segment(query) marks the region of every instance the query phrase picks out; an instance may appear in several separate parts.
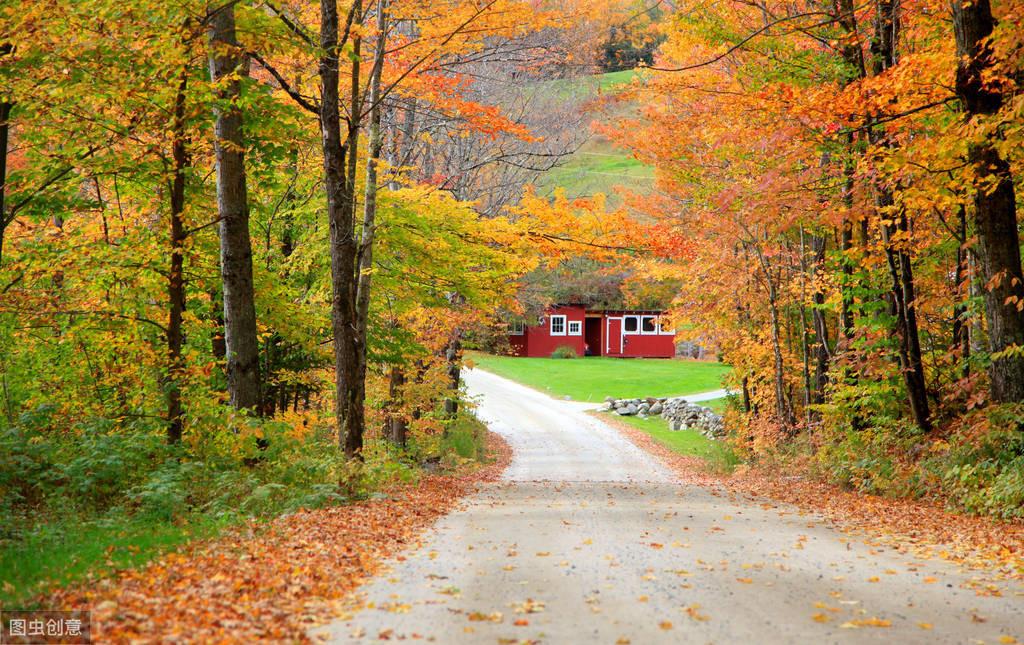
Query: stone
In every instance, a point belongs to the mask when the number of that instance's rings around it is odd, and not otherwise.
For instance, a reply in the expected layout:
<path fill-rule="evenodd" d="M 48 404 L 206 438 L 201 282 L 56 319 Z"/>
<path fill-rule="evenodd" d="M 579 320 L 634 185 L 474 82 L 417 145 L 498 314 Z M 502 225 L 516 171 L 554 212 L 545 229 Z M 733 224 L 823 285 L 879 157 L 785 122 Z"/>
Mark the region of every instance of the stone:
<path fill-rule="evenodd" d="M 674 431 L 685 429 L 692 429 L 712 439 L 719 439 L 726 435 L 723 418 L 712 410 L 701 405 L 690 403 L 683 397 L 656 397 L 617 399 L 606 396 L 606 404 L 600 408 L 624 416 L 637 416 L 642 419 L 652 416 L 660 416 L 667 421 L 669 428 Z"/>

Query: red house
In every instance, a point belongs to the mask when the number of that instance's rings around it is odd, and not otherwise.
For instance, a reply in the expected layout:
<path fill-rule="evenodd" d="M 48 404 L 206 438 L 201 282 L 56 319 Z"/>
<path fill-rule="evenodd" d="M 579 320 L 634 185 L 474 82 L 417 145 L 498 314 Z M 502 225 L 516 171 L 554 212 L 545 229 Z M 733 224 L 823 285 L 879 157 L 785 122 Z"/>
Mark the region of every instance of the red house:
<path fill-rule="evenodd" d="M 660 311 L 619 310 L 588 311 L 583 305 L 557 305 L 548 309 L 540 318 L 537 325 L 509 324 L 509 342 L 515 356 L 548 357 L 560 346 L 569 346 L 579 355 L 649 358 L 672 358 L 675 354 L 674 331 Z"/>

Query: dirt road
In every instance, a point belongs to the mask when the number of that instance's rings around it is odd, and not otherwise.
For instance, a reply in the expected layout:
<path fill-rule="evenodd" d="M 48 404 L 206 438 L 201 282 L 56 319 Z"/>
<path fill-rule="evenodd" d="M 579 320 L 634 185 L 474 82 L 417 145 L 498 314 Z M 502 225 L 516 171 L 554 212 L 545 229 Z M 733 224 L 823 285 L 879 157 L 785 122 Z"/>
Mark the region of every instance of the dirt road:
<path fill-rule="evenodd" d="M 971 577 L 943 561 L 916 561 L 895 551 L 868 545 L 825 526 L 817 518 L 752 502 L 731 502 L 717 491 L 678 484 L 665 468 L 604 424 L 573 406 L 476 369 L 465 377 L 471 394 L 482 397 L 479 415 L 510 442 L 516 453 L 504 479 L 472 497 L 464 508 L 444 518 L 426 537 L 423 545 L 392 564 L 392 570 L 364 587 L 364 609 L 313 634 L 339 643 L 427 638 L 438 643 L 634 643 L 1005 643 L 1024 638 L 1024 588 L 1004 586 L 1001 597 L 981 596 L 963 586 Z"/>

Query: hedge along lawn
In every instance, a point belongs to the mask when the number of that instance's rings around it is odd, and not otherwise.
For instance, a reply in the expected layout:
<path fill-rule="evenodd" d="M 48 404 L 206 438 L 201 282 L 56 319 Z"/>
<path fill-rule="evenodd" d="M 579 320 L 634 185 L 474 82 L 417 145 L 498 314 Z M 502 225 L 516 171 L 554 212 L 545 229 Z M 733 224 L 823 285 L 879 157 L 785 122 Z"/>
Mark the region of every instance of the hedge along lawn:
<path fill-rule="evenodd" d="M 659 416 L 644 417 L 630 416 L 620 416 L 605 412 L 599 414 L 604 418 L 608 418 L 614 422 L 624 423 L 639 429 L 648 434 L 655 440 L 678 454 L 698 457 L 706 461 L 713 469 L 725 472 L 731 471 L 739 462 L 739 458 L 731 451 L 727 444 L 720 441 L 709 439 L 697 431 L 688 429 L 674 431 L 669 429 L 668 422 Z"/>
<path fill-rule="evenodd" d="M 722 378 L 730 368 L 722 363 L 676 359 L 625 359 L 605 357 L 591 357 L 568 359 L 501 357 L 472 351 L 468 356 L 477 367 L 534 388 L 559 398 L 567 396 L 576 401 L 599 402 L 610 396 L 617 398 L 656 397 L 674 396 L 700 393 L 722 388 Z"/>

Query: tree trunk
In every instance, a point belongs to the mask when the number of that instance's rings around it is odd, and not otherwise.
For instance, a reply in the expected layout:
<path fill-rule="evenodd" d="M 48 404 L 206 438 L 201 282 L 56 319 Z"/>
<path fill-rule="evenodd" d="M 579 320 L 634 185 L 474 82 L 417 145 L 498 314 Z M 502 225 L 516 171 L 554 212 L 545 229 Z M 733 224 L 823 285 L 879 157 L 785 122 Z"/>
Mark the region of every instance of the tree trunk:
<path fill-rule="evenodd" d="M 235 75 L 246 74 L 246 63 L 240 52 L 235 33 L 234 3 L 229 3 L 213 11 L 209 18 L 210 78 L 215 85 L 218 102 L 215 108 L 215 141 L 217 197 L 219 224 L 221 273 L 222 275 L 228 386 L 231 405 L 237 409 L 258 412 L 260 407 L 259 351 L 255 309 L 251 241 L 250 237 L 241 110 L 238 104 L 241 86 Z"/>
<path fill-rule="evenodd" d="M 899 350 L 899 362 L 907 391 L 908 400 L 914 420 L 921 430 L 927 432 L 932 430 L 916 315 L 915 290 L 910 254 L 907 250 L 895 247 L 891 239 L 898 234 L 909 244 L 909 229 L 906 216 L 901 209 L 898 215 L 883 212 L 882 218 L 895 218 L 896 224 L 882 224 L 881 231 L 892 282 L 892 294 L 897 323 Z M 893 207 L 891 194 L 883 191 L 879 198 L 879 210 Z"/>
<path fill-rule="evenodd" d="M 325 186 L 330 233 L 332 300 L 331 310 L 335 366 L 335 413 L 339 445 L 349 457 L 356 457 L 362 449 L 365 385 L 361 375 L 365 375 L 365 362 L 360 370 L 359 355 L 365 356 L 365 348 L 359 345 L 356 324 L 356 269 L 357 244 L 354 227 L 354 180 L 354 158 L 357 154 L 359 122 L 357 117 L 349 124 L 347 141 L 342 142 L 339 82 L 339 20 L 336 0 L 321 0 L 320 44 L 323 54 L 319 62 L 321 89 L 320 114 Z M 352 65 L 352 106 L 358 106 L 359 73 L 357 48 Z M 356 0 L 350 11 L 349 22 L 361 13 L 361 1 Z"/>
<path fill-rule="evenodd" d="M 806 237 L 804 227 L 800 225 L 800 269 L 803 274 L 801 278 L 801 288 L 799 312 L 800 320 L 800 332 L 803 380 L 803 403 L 805 422 L 809 426 L 811 422 L 812 383 L 810 373 L 810 361 L 811 345 L 809 335 L 809 327 L 807 319 L 807 281 L 812 278 L 812 272 L 808 266 L 806 251 Z"/>
<path fill-rule="evenodd" d="M 210 293 L 212 313 L 211 313 L 214 324 L 210 340 L 212 356 L 219 361 L 225 360 L 227 353 L 224 333 L 223 300 L 220 289 L 218 284 Z"/>
<path fill-rule="evenodd" d="M 7 164 L 9 133 L 10 129 L 9 124 L 10 115 L 13 107 L 11 97 L 3 97 L 0 101 L 0 267 L 3 262 L 3 252 L 6 228 L 10 223 L 6 211 L 5 200 L 7 176 Z M 9 55 L 13 50 L 13 46 L 9 43 L 0 44 L 0 58 Z"/>
<path fill-rule="evenodd" d="M 445 349 L 445 358 L 448 366 L 447 370 L 448 378 L 448 389 L 451 394 L 444 400 L 444 413 L 447 418 L 456 418 L 459 408 L 459 392 L 461 380 L 461 330 L 455 330 L 450 341 Z"/>
<path fill-rule="evenodd" d="M 462 329 L 457 327 L 452 330 L 450 339 L 445 349 L 445 359 L 447 363 L 448 389 L 451 393 L 444 401 L 444 413 L 447 418 L 456 418 L 459 408 L 459 392 L 461 383 L 462 339 Z M 465 303 L 465 297 L 458 293 L 451 293 L 447 298 L 454 309 Z"/>
<path fill-rule="evenodd" d="M 389 379 L 389 394 L 388 413 L 385 430 L 389 439 L 394 445 L 404 448 L 406 444 L 408 423 L 405 418 L 398 412 L 402 403 L 402 387 L 405 382 L 405 376 L 401 366 L 395 365 L 391 369 Z"/>
<path fill-rule="evenodd" d="M 742 404 L 744 412 L 748 414 L 752 412 L 751 399 L 748 376 L 744 375 L 742 378 L 741 382 Z"/>
<path fill-rule="evenodd" d="M 385 0 L 380 0 L 378 7 L 377 25 L 378 35 L 375 51 L 374 65 L 371 71 L 369 100 L 371 107 L 370 115 L 368 156 L 366 164 L 366 172 L 363 219 L 358 254 L 357 310 L 357 327 L 361 342 L 365 347 L 371 293 L 373 261 L 373 245 L 375 233 L 377 208 L 378 170 L 383 143 L 381 128 L 382 107 L 381 102 L 381 80 L 384 57 L 386 53 L 387 7 Z"/>
<path fill-rule="evenodd" d="M 780 324 L 774 284 L 769 284 L 769 305 L 773 358 L 774 383 L 776 410 L 779 421 L 788 432 L 791 422 L 791 415 L 785 394 L 785 384 L 783 355 L 781 349 Z"/>
<path fill-rule="evenodd" d="M 9 119 L 13 104 L 4 100 L 0 105 L 0 266 L 2 266 L 3 258 L 3 252 L 6 228 L 10 222 L 5 209 L 5 201 L 7 174 L 7 162 L 9 131 Z"/>
<path fill-rule="evenodd" d="M 825 390 L 828 384 L 828 371 L 831 358 L 828 324 L 825 315 L 825 295 L 821 288 L 816 283 L 812 297 L 813 306 L 812 313 L 812 320 L 816 338 L 814 350 L 814 360 L 815 364 L 812 403 L 817 404 L 823 403 L 825 398 Z M 812 275 L 817 273 L 824 265 L 826 248 L 826 237 L 811 235 L 811 245 L 813 253 L 813 264 Z"/>
<path fill-rule="evenodd" d="M 882 220 L 880 230 L 892 281 L 891 294 L 897 322 L 899 364 L 907 390 L 908 400 L 915 423 L 925 432 L 931 430 L 931 424 L 916 316 L 916 298 L 910 252 L 909 226 L 905 210 L 895 203 L 893 191 L 888 185 L 876 185 L 875 189 L 877 213 Z M 899 0 L 878 0 L 871 46 L 873 74 L 877 76 L 896 65 L 900 27 Z M 883 147 L 892 147 L 892 142 L 884 139 L 884 134 L 871 120 L 869 124 L 869 141 Z M 898 248 L 892 238 L 898 234 L 901 238 Z"/>
<path fill-rule="evenodd" d="M 978 239 L 978 252 L 985 288 L 984 295 L 990 352 L 996 356 L 989 367 L 992 401 L 1011 402 L 1024 400 L 1024 356 L 1019 352 L 998 356 L 1010 348 L 1024 348 L 1024 312 L 1019 307 L 1024 301 L 1024 277 L 1022 273 L 1017 226 L 1015 193 L 1011 166 L 1001 155 L 993 140 L 988 139 L 968 143 L 968 160 L 974 171 L 974 192 L 973 199 L 975 232 Z M 999 79 L 986 80 L 987 76 L 996 74 L 994 56 L 989 39 L 996 24 L 989 0 L 953 1 L 952 10 L 958 57 L 956 90 L 968 120 L 994 115 L 1003 107 L 1004 97 Z"/>
<path fill-rule="evenodd" d="M 180 375 L 182 366 L 183 330 L 183 316 L 186 305 L 186 298 L 183 267 L 184 260 L 183 251 L 186 236 L 183 218 L 185 202 L 185 170 L 189 163 L 185 125 L 185 106 L 188 70 L 183 68 L 175 98 L 172 132 L 172 156 L 174 169 L 170 193 L 170 240 L 171 258 L 168 276 L 168 321 L 166 335 L 168 354 L 167 374 L 164 385 L 167 405 L 167 441 L 172 444 L 180 443 L 183 431 L 183 410 L 180 383 Z"/>
<path fill-rule="evenodd" d="M 965 286 L 970 290 L 969 284 L 970 278 L 968 253 L 966 246 L 967 237 L 966 216 L 966 207 L 961 205 L 958 212 L 958 222 L 956 239 L 958 243 L 955 256 L 955 266 L 953 282 L 953 287 L 956 299 L 953 311 L 951 342 L 951 351 L 960 353 L 960 359 L 962 366 L 961 375 L 965 376 L 969 375 L 969 360 L 971 352 L 970 341 L 970 327 L 967 323 L 967 310 L 965 294 Z"/>

